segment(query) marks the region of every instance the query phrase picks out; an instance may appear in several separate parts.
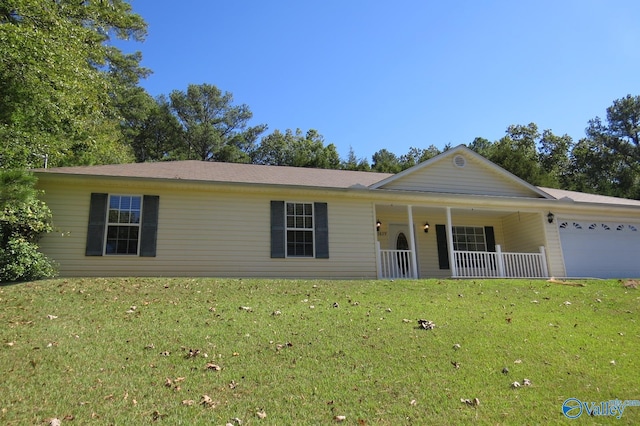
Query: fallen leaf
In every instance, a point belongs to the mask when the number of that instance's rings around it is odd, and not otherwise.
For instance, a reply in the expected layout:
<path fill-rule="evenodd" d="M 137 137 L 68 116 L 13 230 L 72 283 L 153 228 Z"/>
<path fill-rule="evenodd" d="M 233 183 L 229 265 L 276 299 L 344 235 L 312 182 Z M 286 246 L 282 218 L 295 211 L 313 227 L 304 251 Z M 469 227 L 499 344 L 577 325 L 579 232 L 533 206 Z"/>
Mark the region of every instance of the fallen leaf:
<path fill-rule="evenodd" d="M 468 405 L 473 406 L 479 406 L 480 404 L 480 402 L 478 398 L 474 398 L 473 400 L 460 398 L 460 401 Z"/>
<path fill-rule="evenodd" d="M 522 385 L 518 382 L 516 381 L 512 383 L 511 386 L 513 388 L 517 388 L 521 386 Z"/>
<path fill-rule="evenodd" d="M 435 327 L 435 323 L 429 320 L 421 319 L 418 320 L 419 328 L 420 328 L 428 330 L 434 329 Z"/>
<path fill-rule="evenodd" d="M 182 405 L 188 406 L 192 406 L 195 402 L 194 400 L 183 400 L 182 403 Z"/>
<path fill-rule="evenodd" d="M 342 422 L 346 420 L 346 416 L 342 415 L 336 415 L 334 418 L 335 421 L 338 422 Z"/>
<path fill-rule="evenodd" d="M 152 413 L 152 417 L 153 421 L 156 421 L 162 419 L 162 418 L 167 416 L 166 414 L 162 414 L 158 411 L 156 410 Z"/>
<path fill-rule="evenodd" d="M 207 363 L 205 367 L 208 370 L 220 371 L 221 369 L 222 368 L 218 365 L 213 363 Z"/>
<path fill-rule="evenodd" d="M 523 380 L 523 385 L 526 386 L 531 386 L 531 381 L 529 379 L 525 378 Z"/>
<path fill-rule="evenodd" d="M 416 406 L 417 405 L 417 401 L 414 399 L 410 401 L 410 405 L 412 406 Z"/>
<path fill-rule="evenodd" d="M 200 354 L 200 350 L 198 349 L 189 349 L 188 353 L 185 356 L 185 358 L 192 358 L 196 357 Z"/>
<path fill-rule="evenodd" d="M 53 319 L 57 319 L 59 317 L 57 316 L 51 315 L 47 315 L 47 318 L 51 320 Z"/>
<path fill-rule="evenodd" d="M 57 418 L 52 418 L 48 423 L 49 426 L 61 426 L 61 421 Z"/>
<path fill-rule="evenodd" d="M 173 383 L 171 379 L 170 378 L 166 378 L 164 385 L 166 387 L 172 387 Z"/>
<path fill-rule="evenodd" d="M 215 407 L 215 403 L 208 395 L 204 395 L 201 397 L 200 404 L 210 408 L 214 408 Z"/>
<path fill-rule="evenodd" d="M 259 411 L 256 414 L 259 419 L 265 419 L 267 416 L 266 412 L 263 410 Z"/>

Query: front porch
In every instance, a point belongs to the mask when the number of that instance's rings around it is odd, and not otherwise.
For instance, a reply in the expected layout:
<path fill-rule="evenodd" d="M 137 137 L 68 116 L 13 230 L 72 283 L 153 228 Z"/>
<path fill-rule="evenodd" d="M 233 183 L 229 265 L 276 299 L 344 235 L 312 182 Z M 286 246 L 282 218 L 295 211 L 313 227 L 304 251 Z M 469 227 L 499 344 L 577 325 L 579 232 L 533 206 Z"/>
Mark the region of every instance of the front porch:
<path fill-rule="evenodd" d="M 494 210 L 460 209 L 407 206 L 392 206 L 376 205 L 377 229 L 376 235 L 377 273 L 379 279 L 422 278 L 450 277 L 455 278 L 545 278 L 549 276 L 547 253 L 544 243 L 544 224 L 547 219 L 542 212 L 510 212 Z M 414 217 L 423 218 L 417 221 Z M 432 220 L 431 224 L 425 217 Z"/>

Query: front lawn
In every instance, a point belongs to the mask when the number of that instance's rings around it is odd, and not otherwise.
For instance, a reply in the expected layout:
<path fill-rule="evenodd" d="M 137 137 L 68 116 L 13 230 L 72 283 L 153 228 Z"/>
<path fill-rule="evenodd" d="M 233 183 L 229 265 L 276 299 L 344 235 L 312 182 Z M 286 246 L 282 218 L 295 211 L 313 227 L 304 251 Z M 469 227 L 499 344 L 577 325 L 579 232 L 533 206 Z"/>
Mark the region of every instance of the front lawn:
<path fill-rule="evenodd" d="M 589 421 L 587 412 L 578 420 L 568 420 L 562 413 L 563 402 L 571 397 L 586 402 L 640 399 L 639 375 L 640 367 L 640 291 L 617 281 L 581 281 L 582 287 L 536 280 L 481 280 L 339 281 L 219 279 L 100 278 L 47 280 L 0 287 L 0 384 L 0 423 L 9 425 L 44 424 L 55 417 L 64 424 L 217 424 L 221 425 L 350 424 L 512 424 L 575 423 Z M 599 417 L 597 423 L 640 424 L 640 405 L 626 408 L 621 418 Z M 433 330 L 419 327 L 419 318 L 434 322 Z"/>

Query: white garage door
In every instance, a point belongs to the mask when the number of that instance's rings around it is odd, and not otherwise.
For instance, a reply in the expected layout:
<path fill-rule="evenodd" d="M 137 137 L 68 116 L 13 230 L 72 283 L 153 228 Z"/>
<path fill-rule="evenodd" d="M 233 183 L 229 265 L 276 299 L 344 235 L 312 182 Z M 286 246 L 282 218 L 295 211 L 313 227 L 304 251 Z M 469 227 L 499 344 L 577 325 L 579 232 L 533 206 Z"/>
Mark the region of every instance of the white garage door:
<path fill-rule="evenodd" d="M 559 219 L 559 226 L 560 236 L 567 277 L 627 278 L 640 277 L 640 224 L 600 222 L 594 222 L 582 220 L 571 220 Z"/>

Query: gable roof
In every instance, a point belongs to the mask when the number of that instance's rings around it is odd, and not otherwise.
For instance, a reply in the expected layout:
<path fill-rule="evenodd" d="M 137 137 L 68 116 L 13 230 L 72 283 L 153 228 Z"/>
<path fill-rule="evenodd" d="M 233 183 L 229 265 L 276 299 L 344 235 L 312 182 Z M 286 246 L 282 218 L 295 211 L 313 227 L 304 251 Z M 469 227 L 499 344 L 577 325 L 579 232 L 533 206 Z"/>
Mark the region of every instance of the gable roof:
<path fill-rule="evenodd" d="M 371 189 L 389 189 L 415 191 L 480 195 L 513 196 L 520 197 L 554 199 L 549 194 L 500 167 L 463 145 L 459 145 L 417 165 L 391 176 L 372 185 Z"/>
<path fill-rule="evenodd" d="M 199 161 L 194 160 L 147 163 L 134 163 L 90 166 L 62 167 L 33 170 L 37 173 L 48 174 L 105 177 L 113 177 L 214 182 L 231 183 L 280 185 L 342 189 L 351 188 L 365 188 L 392 175 L 387 173 L 307 168 Z"/>

